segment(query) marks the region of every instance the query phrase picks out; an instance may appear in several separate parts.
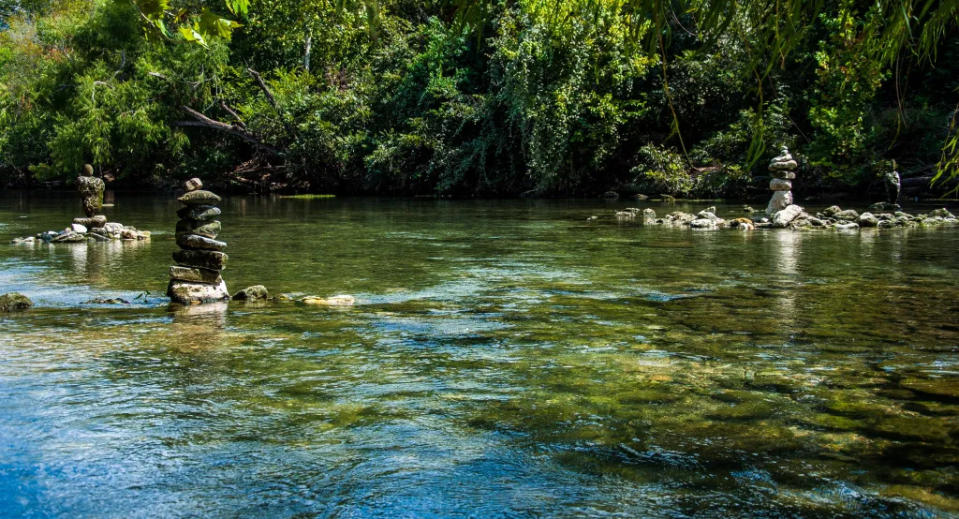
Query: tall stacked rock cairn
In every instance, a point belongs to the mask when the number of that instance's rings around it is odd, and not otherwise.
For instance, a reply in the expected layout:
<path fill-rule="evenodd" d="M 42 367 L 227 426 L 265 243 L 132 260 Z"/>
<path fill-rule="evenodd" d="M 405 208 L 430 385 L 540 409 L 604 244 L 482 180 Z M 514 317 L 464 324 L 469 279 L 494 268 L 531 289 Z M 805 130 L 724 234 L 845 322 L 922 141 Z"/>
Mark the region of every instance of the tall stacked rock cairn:
<path fill-rule="evenodd" d="M 797 163 L 791 155 L 787 147 L 783 146 L 780 151 L 780 155 L 771 160 L 769 167 L 771 178 L 769 188 L 773 191 L 773 195 L 768 204 L 766 210 L 766 214 L 771 217 L 776 213 L 785 209 L 789 206 L 793 204 L 792 186 L 792 182 L 796 177 L 795 170 L 799 167 Z"/>
<path fill-rule="evenodd" d="M 223 251 L 227 244 L 216 239 L 221 229 L 221 224 L 216 218 L 222 213 L 216 205 L 221 199 L 218 195 L 203 189 L 201 179 L 194 178 L 186 182 L 186 193 L 177 199 L 183 206 L 177 213 L 180 219 L 176 226 L 176 244 L 181 249 L 173 253 L 173 259 L 177 264 L 170 267 L 170 281 L 168 287 L 168 295 L 173 302 L 188 305 L 214 302 L 230 299 L 225 282 L 220 276 L 228 257 Z"/>

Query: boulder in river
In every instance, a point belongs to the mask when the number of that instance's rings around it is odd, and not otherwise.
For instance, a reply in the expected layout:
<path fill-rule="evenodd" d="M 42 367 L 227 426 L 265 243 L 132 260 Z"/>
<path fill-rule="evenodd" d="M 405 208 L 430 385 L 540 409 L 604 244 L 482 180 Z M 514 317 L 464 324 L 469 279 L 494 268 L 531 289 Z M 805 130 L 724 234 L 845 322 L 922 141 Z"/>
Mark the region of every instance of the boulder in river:
<path fill-rule="evenodd" d="M 790 205 L 785 208 L 773 214 L 771 220 L 773 226 L 782 228 L 787 226 L 803 213 L 803 208 L 797 205 Z"/>
<path fill-rule="evenodd" d="M 167 295 L 175 302 L 186 305 L 212 302 L 226 300 L 230 298 L 225 282 L 221 280 L 218 284 L 200 283 L 171 279 L 168 286 Z"/>
<path fill-rule="evenodd" d="M 31 300 L 22 294 L 14 292 L 13 292 L 0 295 L 0 312 L 4 312 L 21 311 L 30 308 L 33 304 Z"/>

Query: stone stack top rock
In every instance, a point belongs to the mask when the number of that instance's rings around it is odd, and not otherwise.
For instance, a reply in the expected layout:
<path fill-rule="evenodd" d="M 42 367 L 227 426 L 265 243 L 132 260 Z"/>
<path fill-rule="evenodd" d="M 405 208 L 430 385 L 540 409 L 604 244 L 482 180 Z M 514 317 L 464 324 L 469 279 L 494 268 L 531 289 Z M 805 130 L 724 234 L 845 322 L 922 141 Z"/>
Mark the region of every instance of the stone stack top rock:
<path fill-rule="evenodd" d="M 201 179 L 193 178 L 185 182 L 186 193 L 177 199 L 184 206 L 176 212 L 179 219 L 175 229 L 175 240 L 180 250 L 173 253 L 173 258 L 177 265 L 171 266 L 169 271 L 170 281 L 168 288 L 168 296 L 175 302 L 183 304 L 196 304 L 227 300 L 229 296 L 225 282 L 220 275 L 225 266 L 227 256 L 223 251 L 227 244 L 216 239 L 221 230 L 221 222 L 215 219 L 222 211 L 215 205 L 222 200 L 219 196 L 209 191 L 201 189 L 203 185 Z"/>

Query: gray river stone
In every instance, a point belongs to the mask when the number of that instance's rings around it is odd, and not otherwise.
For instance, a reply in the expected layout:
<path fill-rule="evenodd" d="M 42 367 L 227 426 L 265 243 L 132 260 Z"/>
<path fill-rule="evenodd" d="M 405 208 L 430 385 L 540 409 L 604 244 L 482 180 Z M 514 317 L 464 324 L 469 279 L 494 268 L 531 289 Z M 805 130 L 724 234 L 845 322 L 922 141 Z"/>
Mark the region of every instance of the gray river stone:
<path fill-rule="evenodd" d="M 167 295 L 175 302 L 187 305 L 207 303 L 225 300 L 230 298 L 225 282 L 221 280 L 218 284 L 214 284 L 200 283 L 171 279 L 168 286 Z"/>
<path fill-rule="evenodd" d="M 788 205 L 787 207 L 773 214 L 771 218 L 772 224 L 773 226 L 783 228 L 787 226 L 802 214 L 803 208 L 797 205 Z"/>
<path fill-rule="evenodd" d="M 195 267 L 171 266 L 169 270 L 170 278 L 176 280 L 212 284 L 219 284 L 222 280 L 219 271 Z"/>
<path fill-rule="evenodd" d="M 218 203 L 221 201 L 221 197 L 209 191 L 203 190 L 194 190 L 186 193 L 177 199 L 180 202 L 188 206 L 207 205 L 213 205 Z"/>
<path fill-rule="evenodd" d="M 222 251 L 227 245 L 225 242 L 219 241 L 195 234 L 180 234 L 176 236 L 176 242 L 179 247 L 190 250 L 199 250 Z"/>
<path fill-rule="evenodd" d="M 182 219 L 203 220 L 211 220 L 221 214 L 221 210 L 217 207 L 212 205 L 197 205 L 193 206 L 187 206 L 180 209 L 177 212 L 178 217 Z"/>
<path fill-rule="evenodd" d="M 777 178 L 772 178 L 769 185 L 770 190 L 775 191 L 788 191 L 792 189 L 792 183 L 788 180 Z"/>
<path fill-rule="evenodd" d="M 16 292 L 7 293 L 0 296 L 0 312 L 4 312 L 21 311 L 30 308 L 33 304 L 31 300 L 22 294 Z"/>
<path fill-rule="evenodd" d="M 239 291 L 232 296 L 232 299 L 237 300 L 242 300 L 253 301 L 267 299 L 269 295 L 267 288 L 262 285 L 255 285 L 243 289 Z"/>
<path fill-rule="evenodd" d="M 185 182 L 185 188 L 187 192 L 195 191 L 201 189 L 202 189 L 203 185 L 202 181 L 198 178 L 195 177 L 190 179 Z"/>
<path fill-rule="evenodd" d="M 211 221 L 202 221 L 185 219 L 178 221 L 176 227 L 176 235 L 187 234 L 195 234 L 213 239 L 217 237 L 221 229 L 221 223 L 215 220 Z"/>
<path fill-rule="evenodd" d="M 172 253 L 173 258 L 179 265 L 186 266 L 204 268 L 218 271 L 223 270 L 228 259 L 228 255 L 222 252 L 199 250 L 179 250 Z"/>
<path fill-rule="evenodd" d="M 104 226 L 107 222 L 107 217 L 104 215 L 95 215 L 91 217 L 82 217 L 74 218 L 72 223 L 82 225 L 88 228 L 99 228 Z"/>
<path fill-rule="evenodd" d="M 793 198 L 791 191 L 775 191 L 768 204 L 766 210 L 767 215 L 771 216 L 777 212 L 782 210 L 792 204 Z"/>

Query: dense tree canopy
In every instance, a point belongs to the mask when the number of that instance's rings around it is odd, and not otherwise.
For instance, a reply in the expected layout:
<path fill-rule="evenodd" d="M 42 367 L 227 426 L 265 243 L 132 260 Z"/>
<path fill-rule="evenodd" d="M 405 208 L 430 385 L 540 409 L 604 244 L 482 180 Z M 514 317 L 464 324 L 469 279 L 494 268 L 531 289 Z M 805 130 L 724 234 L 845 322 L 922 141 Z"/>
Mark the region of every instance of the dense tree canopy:
<path fill-rule="evenodd" d="M 185 0 L 0 0 L 0 178 L 14 184 L 72 177 L 86 161 L 95 165 L 99 173 L 131 185 L 150 185 L 198 174 L 247 188 L 354 193 L 436 193 L 460 195 L 590 194 L 611 189 L 702 195 L 741 195 L 758 185 L 764 160 L 786 143 L 801 156 L 804 190 L 845 186 L 868 188 L 895 158 L 906 175 L 953 174 L 957 164 L 955 111 L 959 100 L 959 1 L 884 2 L 771 0 L 744 2 L 637 0 L 506 1 Z"/>

